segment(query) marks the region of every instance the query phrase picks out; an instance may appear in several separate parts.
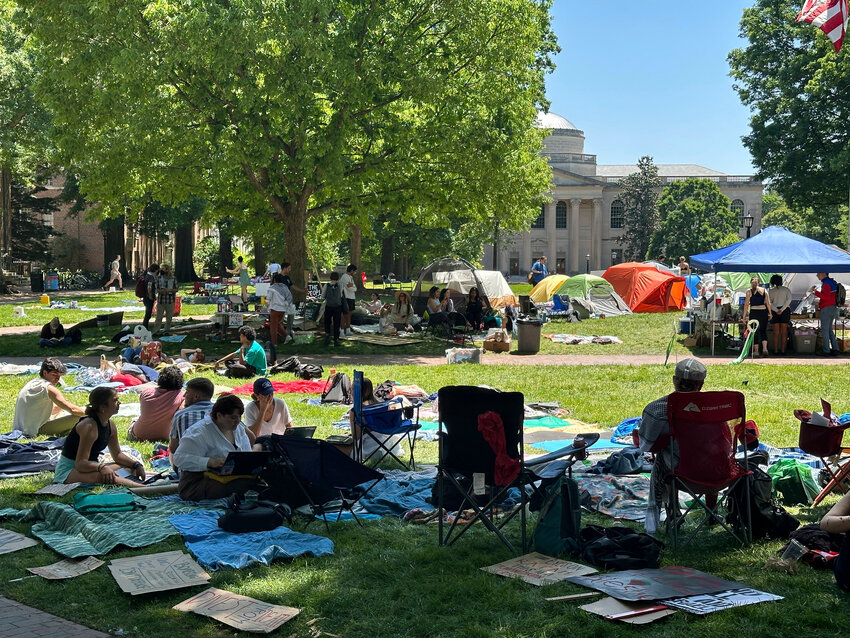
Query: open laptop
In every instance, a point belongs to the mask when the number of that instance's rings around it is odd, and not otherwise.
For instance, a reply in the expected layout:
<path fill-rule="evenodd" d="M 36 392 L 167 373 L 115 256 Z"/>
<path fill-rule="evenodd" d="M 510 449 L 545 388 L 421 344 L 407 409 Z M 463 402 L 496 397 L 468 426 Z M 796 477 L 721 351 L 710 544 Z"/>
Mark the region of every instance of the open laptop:
<path fill-rule="evenodd" d="M 314 437 L 316 426 L 301 426 L 297 427 L 290 427 L 285 430 L 284 436 L 290 436 L 298 438 L 305 438 L 310 439 Z"/>
<path fill-rule="evenodd" d="M 223 476 L 258 474 L 269 461 L 272 453 L 264 451 L 234 451 L 229 453 L 223 465 L 212 471 Z"/>

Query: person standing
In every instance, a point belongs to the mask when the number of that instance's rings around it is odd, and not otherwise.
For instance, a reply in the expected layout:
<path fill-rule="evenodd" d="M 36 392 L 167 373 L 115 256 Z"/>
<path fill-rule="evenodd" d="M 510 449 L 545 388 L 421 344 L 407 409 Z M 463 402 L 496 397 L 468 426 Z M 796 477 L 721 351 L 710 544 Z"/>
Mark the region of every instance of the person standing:
<path fill-rule="evenodd" d="M 268 305 L 270 316 L 269 321 L 270 335 L 273 351 L 272 358 L 276 360 L 276 349 L 279 335 L 284 338 L 284 343 L 287 344 L 293 340 L 291 335 L 288 335 L 286 329 L 283 324 L 283 320 L 286 313 L 292 306 L 292 297 L 288 287 L 284 283 L 284 279 L 282 274 L 278 273 L 273 276 L 273 282 L 268 291 L 267 296 Z"/>
<path fill-rule="evenodd" d="M 788 330 L 791 312 L 790 306 L 791 300 L 791 290 L 783 285 L 782 275 L 774 274 L 770 280 L 769 298 L 773 314 L 771 322 L 773 329 L 773 354 L 785 354 L 788 337 Z"/>
<path fill-rule="evenodd" d="M 272 278 L 276 273 L 281 273 L 283 269 L 282 265 L 275 262 L 271 262 L 268 267 L 265 273 L 264 272 L 264 277 Z"/>
<path fill-rule="evenodd" d="M 688 262 L 686 261 L 684 256 L 680 256 L 678 266 L 680 270 L 680 275 L 684 277 L 689 275 L 691 270 Z"/>
<path fill-rule="evenodd" d="M 760 286 L 758 276 L 751 279 L 751 287 L 747 290 L 743 312 L 743 317 L 747 317 L 751 320 L 755 320 L 758 324 L 757 333 L 753 342 L 753 356 L 759 356 L 759 344 L 761 344 L 761 357 L 768 357 L 767 338 L 767 325 L 773 314 L 771 308 L 770 299 L 766 290 Z"/>
<path fill-rule="evenodd" d="M 546 256 L 541 256 L 534 264 L 531 271 L 532 275 L 533 284 L 536 285 L 543 279 L 548 276 L 547 260 Z"/>
<path fill-rule="evenodd" d="M 103 287 L 103 290 L 107 290 L 112 283 L 117 280 L 119 285 L 119 289 L 123 290 L 122 276 L 120 272 L 120 262 L 121 256 L 119 253 L 110 264 L 110 278 Z"/>
<path fill-rule="evenodd" d="M 331 336 L 333 336 L 335 346 L 339 346 L 340 323 L 343 305 L 345 301 L 343 292 L 339 282 L 340 278 L 338 272 L 331 272 L 330 277 L 330 282 L 323 287 L 322 294 L 322 298 L 325 302 L 324 319 L 325 338 L 324 342 L 326 346 L 329 345 Z"/>
<path fill-rule="evenodd" d="M 356 286 L 354 275 L 358 267 L 353 264 L 349 264 L 346 270 L 346 273 L 341 276 L 340 283 L 344 293 L 343 312 L 341 319 L 341 331 L 343 335 L 351 335 L 351 317 L 355 308 Z"/>
<path fill-rule="evenodd" d="M 836 303 L 837 282 L 826 273 L 817 273 L 817 277 L 821 283 L 820 291 L 815 285 L 811 289 L 812 293 L 819 299 L 820 325 L 823 347 L 817 356 L 837 356 L 839 351 L 834 326 L 838 310 Z"/>
<path fill-rule="evenodd" d="M 171 267 L 167 264 L 161 264 L 157 282 L 157 309 L 154 329 L 154 333 L 159 332 L 163 315 L 164 313 L 166 320 L 165 333 L 170 331 L 175 308 L 176 294 L 178 290 L 178 285 L 176 279 L 171 273 Z"/>
<path fill-rule="evenodd" d="M 227 272 L 234 275 L 238 275 L 238 284 L 241 288 L 241 295 L 243 304 L 248 304 L 248 295 L 247 290 L 250 283 L 250 278 L 247 266 L 244 262 L 244 258 L 240 255 L 237 259 L 237 264 L 235 268 L 231 269 L 227 269 Z"/>
<path fill-rule="evenodd" d="M 142 324 L 147 329 L 149 329 L 149 323 L 153 310 L 153 306 L 157 298 L 157 275 L 159 271 L 159 264 L 151 264 L 146 272 L 144 276 L 145 290 L 145 297 L 142 299 L 145 307 L 145 312 Z"/>

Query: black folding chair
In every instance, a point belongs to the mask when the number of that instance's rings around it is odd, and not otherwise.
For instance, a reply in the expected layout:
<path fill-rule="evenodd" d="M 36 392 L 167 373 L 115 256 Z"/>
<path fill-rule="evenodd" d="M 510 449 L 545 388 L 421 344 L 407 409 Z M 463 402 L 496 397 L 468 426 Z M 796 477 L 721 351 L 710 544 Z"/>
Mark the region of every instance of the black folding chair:
<path fill-rule="evenodd" d="M 447 329 L 446 338 L 448 342 L 458 343 L 462 346 L 468 342 L 471 346 L 473 343 L 471 329 L 464 315 L 456 311 L 447 314 Z"/>
<path fill-rule="evenodd" d="M 359 463 L 342 452 L 332 444 L 320 439 L 308 439 L 272 434 L 264 442 L 265 436 L 259 440 L 272 451 L 273 464 L 283 465 L 287 479 L 293 481 L 302 498 L 300 502 L 306 502 L 315 516 L 321 516 L 327 528 L 329 512 L 336 512 L 336 521 L 340 520 L 343 512 L 348 511 L 358 523 L 362 525 L 353 508 L 384 476 L 380 472 Z"/>
<path fill-rule="evenodd" d="M 521 518 L 522 552 L 527 550 L 526 512 L 529 496 L 525 488 L 530 486 L 535 493 L 540 489 L 539 482 L 570 470 L 574 462 L 587 456 L 586 449 L 598 440 L 599 434 L 584 434 L 570 445 L 547 455 L 525 462 L 523 455 L 523 433 L 524 395 L 518 392 L 506 392 L 471 386 L 446 386 L 438 391 L 439 430 L 439 457 L 437 482 L 439 517 L 439 545 L 451 545 L 475 523 L 479 521 L 499 538 L 513 554 L 519 553 L 501 529 L 519 513 Z M 444 531 L 443 513 L 446 493 L 456 493 L 460 500 L 457 511 L 471 509 L 475 514 L 466 522 L 459 525 L 457 515 Z M 495 506 L 504 500 L 511 487 L 519 487 L 520 503 L 500 520 L 495 520 Z M 497 455 L 491 442 L 494 436 L 503 436 L 505 453 Z M 500 424 L 500 432 L 495 426 Z"/>

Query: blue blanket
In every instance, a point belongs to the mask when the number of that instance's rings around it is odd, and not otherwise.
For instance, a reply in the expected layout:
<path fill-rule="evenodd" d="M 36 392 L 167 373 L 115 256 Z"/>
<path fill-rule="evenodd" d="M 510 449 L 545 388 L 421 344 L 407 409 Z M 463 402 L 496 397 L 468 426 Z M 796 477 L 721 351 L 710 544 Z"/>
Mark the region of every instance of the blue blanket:
<path fill-rule="evenodd" d="M 208 510 L 200 510 L 187 514 L 177 514 L 169 517 L 169 521 L 183 536 L 186 546 L 202 566 L 213 571 L 225 567 L 239 569 L 258 563 L 269 566 L 276 558 L 291 558 L 302 555 L 320 556 L 333 554 L 334 546 L 330 539 L 310 534 L 299 533 L 282 526 L 270 531 L 236 534 L 227 532 L 219 528 L 217 523 L 221 513 Z"/>

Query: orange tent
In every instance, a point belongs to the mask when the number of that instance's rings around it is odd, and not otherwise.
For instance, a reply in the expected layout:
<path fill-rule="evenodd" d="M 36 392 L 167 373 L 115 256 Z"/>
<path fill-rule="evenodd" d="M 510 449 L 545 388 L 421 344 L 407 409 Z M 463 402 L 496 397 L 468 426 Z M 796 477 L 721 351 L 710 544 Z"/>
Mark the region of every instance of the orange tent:
<path fill-rule="evenodd" d="M 609 267 L 602 276 L 610 282 L 616 292 L 626 303 L 633 312 L 665 312 L 669 310 L 682 310 L 685 305 L 685 279 L 667 272 L 662 272 L 650 265 L 634 262 L 628 262 Z"/>

